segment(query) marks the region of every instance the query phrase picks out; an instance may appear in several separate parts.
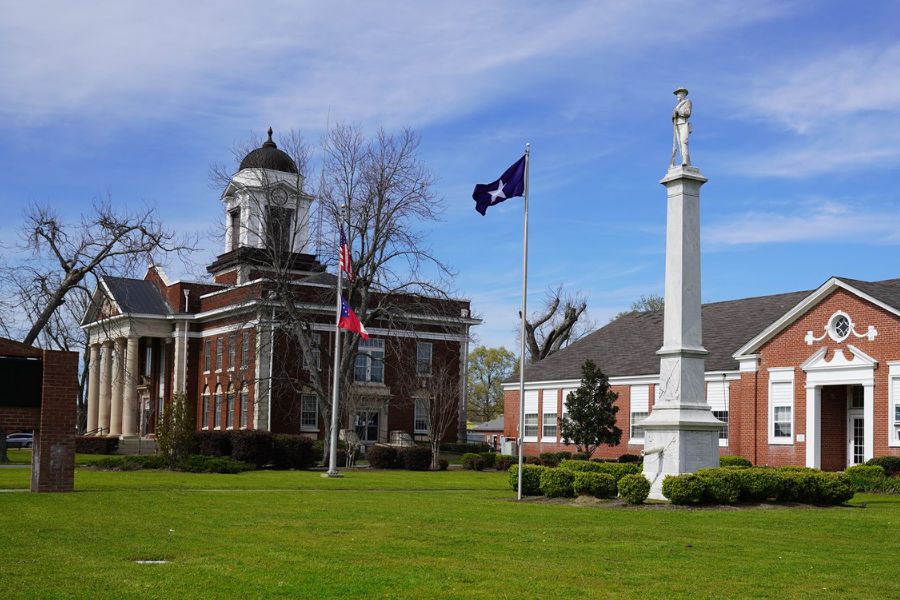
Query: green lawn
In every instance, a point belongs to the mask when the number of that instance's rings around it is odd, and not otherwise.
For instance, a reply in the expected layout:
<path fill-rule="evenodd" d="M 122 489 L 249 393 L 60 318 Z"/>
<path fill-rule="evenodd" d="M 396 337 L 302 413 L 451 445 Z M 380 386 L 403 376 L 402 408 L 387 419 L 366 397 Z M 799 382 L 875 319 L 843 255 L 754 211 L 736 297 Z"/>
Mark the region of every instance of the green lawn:
<path fill-rule="evenodd" d="M 853 504 L 868 503 L 867 508 L 754 508 L 745 510 L 613 508 L 512 501 L 505 474 L 464 472 L 414 473 L 398 471 L 356 471 L 332 481 L 310 472 L 250 472 L 237 475 L 204 475 L 156 472 L 115 473 L 78 469 L 76 494 L 0 493 L 0 544 L 6 549 L 0 562 L 0 595 L 5 597 L 253 597 L 571 598 L 900 597 L 896 563 L 899 554 L 900 496 L 857 496 Z M 27 488 L 28 469 L 0 469 L 0 489 Z M 166 565 L 136 565 L 135 559 L 168 559 Z"/>

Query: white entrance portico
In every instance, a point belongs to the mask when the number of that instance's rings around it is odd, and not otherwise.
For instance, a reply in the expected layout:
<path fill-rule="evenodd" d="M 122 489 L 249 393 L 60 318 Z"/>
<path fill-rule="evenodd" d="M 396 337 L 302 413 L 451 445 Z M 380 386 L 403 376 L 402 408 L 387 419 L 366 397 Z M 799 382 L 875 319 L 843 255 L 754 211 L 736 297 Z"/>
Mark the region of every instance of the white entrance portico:
<path fill-rule="evenodd" d="M 820 348 L 802 364 L 801 368 L 806 374 L 806 467 L 822 468 L 822 387 L 833 385 L 861 385 L 863 389 L 863 403 L 861 416 L 863 421 L 863 460 L 871 459 L 874 454 L 874 373 L 877 361 L 851 344 L 845 346 L 852 356 L 848 359 L 843 348 L 833 350 L 830 360 L 828 348 Z"/>

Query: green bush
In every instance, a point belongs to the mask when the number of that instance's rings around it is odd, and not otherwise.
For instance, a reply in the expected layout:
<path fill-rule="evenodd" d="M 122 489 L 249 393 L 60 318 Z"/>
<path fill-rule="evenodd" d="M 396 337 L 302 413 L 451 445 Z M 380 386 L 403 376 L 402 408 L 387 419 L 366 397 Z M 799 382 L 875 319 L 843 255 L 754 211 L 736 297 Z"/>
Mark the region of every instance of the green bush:
<path fill-rule="evenodd" d="M 573 482 L 574 484 L 574 473 L 565 469 L 547 468 L 540 473 L 539 480 L 539 485 L 541 493 L 547 497 L 572 497 L 574 494 Z"/>
<path fill-rule="evenodd" d="M 582 452 L 574 452 L 576 453 L 572 453 L 571 460 L 580 460 L 585 461 L 589 460 L 589 456 L 586 453 Z"/>
<path fill-rule="evenodd" d="M 642 463 L 643 461 L 641 456 L 633 454 L 626 454 L 621 455 L 618 459 L 618 463 Z"/>
<path fill-rule="evenodd" d="M 721 456 L 720 459 L 720 467 L 751 467 L 752 465 L 751 461 L 743 457 L 739 456 Z"/>
<path fill-rule="evenodd" d="M 377 469 L 391 469 L 400 467 L 397 449 L 393 446 L 381 445 L 377 444 L 369 447 L 366 451 L 366 457 L 370 467 Z"/>
<path fill-rule="evenodd" d="M 479 453 L 483 461 L 484 468 L 489 468 L 494 467 L 497 455 L 496 453 L 492 452 L 483 452 Z"/>
<path fill-rule="evenodd" d="M 871 459 L 865 463 L 869 466 L 881 466 L 884 470 L 887 477 L 892 477 L 900 475 L 900 456 L 884 456 Z"/>
<path fill-rule="evenodd" d="M 526 456 L 523 461 L 527 464 L 538 466 L 546 466 L 541 459 L 537 456 Z"/>
<path fill-rule="evenodd" d="M 183 461 L 179 467 L 182 470 L 195 473 L 211 473 L 234 474 L 251 469 L 252 465 L 225 457 L 221 457 L 197 455 L 192 455 L 187 460 Z"/>
<path fill-rule="evenodd" d="M 718 468 L 699 469 L 696 474 L 704 488 L 704 502 L 714 504 L 733 504 L 739 500 L 741 488 L 740 481 L 736 473 L 738 469 Z"/>
<path fill-rule="evenodd" d="M 509 467 L 514 464 L 517 464 L 518 460 L 516 456 L 500 454 L 496 456 L 494 467 L 498 471 L 503 471 L 508 470 Z"/>
<path fill-rule="evenodd" d="M 477 443 L 460 443 L 455 442 L 451 443 L 444 443 L 440 445 L 440 451 L 453 454 L 478 453 L 490 451 L 491 447 L 488 443 L 483 442 Z"/>
<path fill-rule="evenodd" d="M 813 469 L 803 470 L 784 468 L 779 468 L 778 472 L 782 483 L 778 500 L 782 501 L 806 503 L 815 501 L 819 494 L 819 480 L 818 476 L 819 472 Z"/>
<path fill-rule="evenodd" d="M 847 468 L 844 472 L 847 477 L 856 490 L 865 492 L 874 491 L 881 489 L 886 478 L 885 469 L 879 465 L 855 465 Z"/>
<path fill-rule="evenodd" d="M 194 433 L 194 449 L 196 454 L 208 456 L 221 456 L 230 457 L 232 453 L 232 438 L 230 433 L 221 431 L 198 431 Z"/>
<path fill-rule="evenodd" d="M 438 469 L 441 471 L 447 471 L 449 467 L 449 463 L 446 459 L 442 458 L 441 457 L 438 461 Z"/>
<path fill-rule="evenodd" d="M 772 468 L 760 467 L 752 467 L 748 468 L 733 468 L 734 474 L 740 487 L 740 501 L 757 502 L 778 498 L 781 493 L 782 482 L 779 472 Z"/>
<path fill-rule="evenodd" d="M 884 480 L 881 491 L 882 493 L 895 494 L 900 494 L 900 477 L 896 476 L 892 477 L 889 477 Z"/>
<path fill-rule="evenodd" d="M 111 455 L 115 453 L 118 448 L 119 438 L 86 436 L 75 436 L 75 453 Z"/>
<path fill-rule="evenodd" d="M 617 493 L 617 488 L 615 478 L 607 473 L 597 473 L 585 471 L 572 471 L 573 477 L 573 490 L 576 495 L 589 495 L 601 498 L 614 498 Z"/>
<path fill-rule="evenodd" d="M 464 469 L 471 470 L 481 471 L 485 466 L 484 460 L 481 454 L 475 453 L 466 453 L 461 456 L 461 462 Z"/>
<path fill-rule="evenodd" d="M 559 464 L 560 468 L 575 471 L 605 473 L 612 475 L 617 482 L 625 475 L 638 474 L 642 473 L 642 465 L 639 463 L 622 463 L 604 462 L 573 460 L 562 460 Z"/>
<path fill-rule="evenodd" d="M 820 479 L 818 494 L 815 503 L 830 504 L 835 505 L 844 503 L 852 499 L 856 491 L 853 484 L 846 475 L 839 473 L 822 473 Z"/>
<path fill-rule="evenodd" d="M 165 459 L 162 455 L 152 454 L 154 455 L 134 455 L 108 456 L 89 463 L 89 465 L 103 470 L 124 471 L 130 471 L 146 469 L 164 469 L 168 466 Z"/>
<path fill-rule="evenodd" d="M 418 446 L 403 447 L 399 453 L 400 460 L 404 468 L 408 470 L 421 471 L 425 471 L 430 470 L 432 456 L 430 447 L 424 446 Z"/>
<path fill-rule="evenodd" d="M 540 454 L 539 456 L 544 466 L 555 467 L 559 465 L 560 461 L 567 460 L 572 458 L 572 452 L 562 451 L 564 452 L 545 452 Z"/>
<path fill-rule="evenodd" d="M 250 463 L 260 468 L 272 462 L 273 454 L 273 435 L 267 431 L 246 430 L 233 432 L 231 439 L 232 449 L 230 457 L 236 461 Z"/>
<path fill-rule="evenodd" d="M 642 504 L 647 498 L 649 494 L 651 486 L 650 482 L 641 474 L 625 474 L 618 482 L 618 489 L 620 496 L 630 504 Z"/>
<path fill-rule="evenodd" d="M 272 438 L 272 463 L 275 469 L 309 469 L 315 465 L 316 461 L 312 440 L 306 437 L 295 434 L 274 434 Z"/>
<path fill-rule="evenodd" d="M 705 487 L 702 480 L 693 474 L 684 474 L 675 476 L 666 476 L 663 481 L 662 490 L 663 496 L 667 498 L 671 503 L 679 505 L 691 505 L 703 502 L 705 495 Z"/>
<path fill-rule="evenodd" d="M 534 496 L 541 495 L 540 484 L 540 479 L 541 473 L 548 468 L 537 465 L 523 465 L 522 490 L 523 495 L 530 495 Z M 518 465 L 513 465 L 508 469 L 510 486 L 514 490 L 518 490 Z"/>

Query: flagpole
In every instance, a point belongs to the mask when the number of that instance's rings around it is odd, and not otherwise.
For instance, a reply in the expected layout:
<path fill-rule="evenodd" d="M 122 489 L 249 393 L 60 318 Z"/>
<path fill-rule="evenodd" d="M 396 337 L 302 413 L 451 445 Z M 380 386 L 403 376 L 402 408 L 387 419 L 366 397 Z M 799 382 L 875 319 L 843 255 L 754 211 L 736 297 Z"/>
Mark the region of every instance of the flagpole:
<path fill-rule="evenodd" d="M 530 156 L 530 143 L 525 144 L 524 189 L 524 228 L 523 243 L 522 282 L 520 345 L 519 388 L 519 433 L 518 456 L 518 482 L 517 499 L 522 500 L 523 463 L 524 459 L 524 419 L 525 413 L 524 406 L 525 358 L 526 338 L 525 323 L 527 312 L 527 269 L 528 247 L 528 208 L 529 186 Z"/>
<path fill-rule="evenodd" d="M 329 454 L 329 468 L 327 472 L 327 477 L 339 477 L 343 476 L 337 471 L 337 458 L 339 415 L 339 395 L 341 354 L 341 331 L 339 325 L 342 308 L 342 286 L 343 274 L 339 264 L 337 273 L 336 315 L 335 322 L 335 337 L 332 380 L 332 397 Z M 342 203 L 340 211 L 339 227 L 343 228 L 345 217 L 346 205 Z"/>

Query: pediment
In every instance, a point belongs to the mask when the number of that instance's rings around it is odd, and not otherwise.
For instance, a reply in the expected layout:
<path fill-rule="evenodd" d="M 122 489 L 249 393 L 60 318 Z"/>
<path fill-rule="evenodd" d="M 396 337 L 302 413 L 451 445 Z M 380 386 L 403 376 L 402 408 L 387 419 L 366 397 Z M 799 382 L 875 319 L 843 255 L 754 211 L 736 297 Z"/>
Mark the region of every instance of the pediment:
<path fill-rule="evenodd" d="M 825 347 L 821 348 L 811 355 L 800 367 L 806 372 L 815 371 L 872 368 L 876 365 L 877 361 L 851 344 L 847 344 L 846 350 L 849 350 L 850 358 L 842 347 L 832 350 L 829 357 L 829 349 Z"/>

